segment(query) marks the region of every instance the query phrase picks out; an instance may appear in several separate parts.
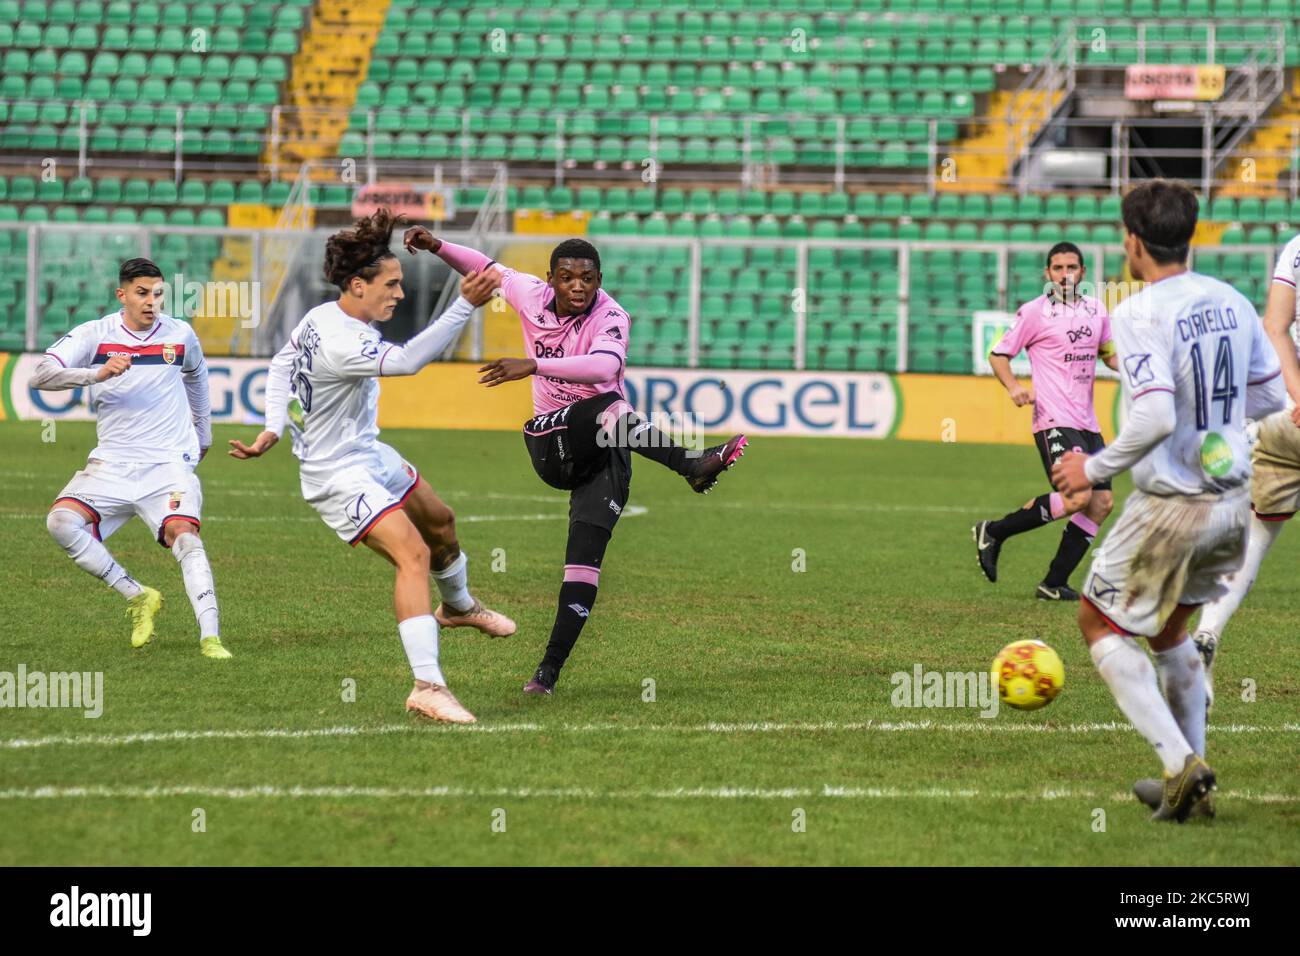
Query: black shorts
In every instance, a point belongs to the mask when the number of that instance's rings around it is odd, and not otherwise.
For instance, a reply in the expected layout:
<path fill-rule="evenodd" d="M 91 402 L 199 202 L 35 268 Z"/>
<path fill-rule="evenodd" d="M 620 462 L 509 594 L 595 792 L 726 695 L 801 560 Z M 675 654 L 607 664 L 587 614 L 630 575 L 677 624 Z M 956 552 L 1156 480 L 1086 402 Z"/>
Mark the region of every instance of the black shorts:
<path fill-rule="evenodd" d="M 1105 446 L 1103 437 L 1098 433 L 1063 427 L 1055 427 L 1036 432 L 1033 436 L 1050 483 L 1052 467 L 1066 451 L 1077 450 L 1090 455 L 1101 451 Z M 1111 490 L 1111 481 L 1108 479 L 1092 486 L 1096 490 Z"/>
<path fill-rule="evenodd" d="M 609 406 L 623 397 L 615 393 L 606 393 L 577 402 L 551 413 L 533 418 L 524 424 L 523 435 L 534 469 L 543 481 L 554 488 L 570 491 L 570 523 L 584 522 L 612 531 L 630 495 L 631 454 L 628 449 L 601 445 L 598 441 L 599 417 Z"/>

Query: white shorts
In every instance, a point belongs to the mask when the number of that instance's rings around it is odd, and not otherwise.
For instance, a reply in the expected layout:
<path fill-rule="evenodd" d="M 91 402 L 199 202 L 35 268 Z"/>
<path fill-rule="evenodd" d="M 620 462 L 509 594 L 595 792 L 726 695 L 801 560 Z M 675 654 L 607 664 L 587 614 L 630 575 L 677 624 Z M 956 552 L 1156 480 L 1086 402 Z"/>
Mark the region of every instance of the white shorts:
<path fill-rule="evenodd" d="M 74 501 L 85 507 L 93 516 L 92 532 L 98 540 L 106 540 L 135 514 L 146 523 L 160 545 L 166 546 L 163 536 L 164 526 L 170 521 L 185 520 L 201 525 L 202 497 L 201 485 L 191 465 L 180 463 L 148 464 L 120 464 L 91 459 L 83 470 L 77 472 L 54 501 Z"/>
<path fill-rule="evenodd" d="M 1300 509 L 1300 429 L 1293 422 L 1290 411 L 1283 410 L 1268 416 L 1259 422 L 1258 438 L 1252 453 L 1252 506 L 1257 515 L 1264 521 L 1287 520 Z"/>
<path fill-rule="evenodd" d="M 1190 496 L 1153 496 L 1135 489 L 1127 499 L 1122 514 L 1105 538 L 1088 572 L 1083 595 L 1116 629 L 1134 636 L 1157 637 L 1178 605 L 1202 605 L 1224 593 L 1223 577 L 1239 569 L 1243 563 L 1250 512 L 1248 488 L 1244 486 L 1227 493 Z"/>
<path fill-rule="evenodd" d="M 316 481 L 302 475 L 300 483 L 304 499 L 314 507 L 328 525 L 345 541 L 354 546 L 362 540 L 380 518 L 402 505 L 419 482 L 418 471 L 389 446 L 376 441 L 373 453 L 369 460 L 353 458 L 323 481 Z"/>

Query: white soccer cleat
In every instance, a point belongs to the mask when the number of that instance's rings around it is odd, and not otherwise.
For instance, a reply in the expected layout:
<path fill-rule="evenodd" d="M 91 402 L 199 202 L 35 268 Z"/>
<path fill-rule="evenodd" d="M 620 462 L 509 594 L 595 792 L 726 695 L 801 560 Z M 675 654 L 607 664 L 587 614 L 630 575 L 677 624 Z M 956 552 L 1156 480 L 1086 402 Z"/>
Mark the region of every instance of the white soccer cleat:
<path fill-rule="evenodd" d="M 406 710 L 418 712 L 431 719 L 450 723 L 467 724 L 476 723 L 476 718 L 457 699 L 446 686 L 431 684 L 425 688 L 417 687 L 413 689 L 406 702 Z"/>

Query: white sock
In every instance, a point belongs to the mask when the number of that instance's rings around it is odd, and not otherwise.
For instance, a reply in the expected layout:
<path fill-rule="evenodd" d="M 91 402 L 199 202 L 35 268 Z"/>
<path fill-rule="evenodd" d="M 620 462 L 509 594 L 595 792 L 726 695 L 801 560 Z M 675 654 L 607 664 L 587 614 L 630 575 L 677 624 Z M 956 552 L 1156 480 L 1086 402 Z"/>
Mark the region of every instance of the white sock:
<path fill-rule="evenodd" d="M 438 625 L 431 613 L 403 620 L 398 623 L 399 633 L 409 662 L 416 680 L 447 686 L 439 665 L 438 656 Z"/>
<path fill-rule="evenodd" d="M 431 570 L 444 604 L 458 611 L 466 611 L 473 607 L 474 601 L 467 588 L 467 555 L 462 551 L 451 565 L 440 571 Z"/>
<path fill-rule="evenodd" d="M 1276 540 L 1286 522 L 1282 521 L 1263 521 L 1252 513 L 1245 558 L 1241 568 L 1225 579 L 1228 591 L 1203 607 L 1196 631 L 1210 631 L 1217 638 L 1221 639 L 1226 625 L 1252 587 L 1264 558 Z"/>
<path fill-rule="evenodd" d="M 1155 671 L 1150 661 L 1133 640 L 1112 633 L 1091 646 L 1090 653 L 1099 672 L 1109 687 L 1121 710 L 1134 726 L 1156 750 L 1167 772 L 1172 774 L 1182 771 L 1187 756 L 1192 750 L 1158 688 Z"/>
<path fill-rule="evenodd" d="M 47 513 L 47 528 L 51 535 L 80 568 L 103 581 L 128 600 L 144 592 L 142 586 L 131 577 L 123 567 L 118 564 L 103 544 L 91 534 L 82 515 L 67 509 L 60 508 Z"/>
<path fill-rule="evenodd" d="M 1185 738 L 1195 753 L 1204 757 L 1206 730 L 1206 694 L 1202 664 L 1195 646 L 1185 635 L 1183 641 L 1174 647 L 1153 654 L 1156 667 L 1168 706 Z"/>
<path fill-rule="evenodd" d="M 202 540 L 193 532 L 186 532 L 176 537 L 171 550 L 181 566 L 184 584 L 200 629 L 200 639 L 219 635 L 219 617 L 213 577 Z"/>

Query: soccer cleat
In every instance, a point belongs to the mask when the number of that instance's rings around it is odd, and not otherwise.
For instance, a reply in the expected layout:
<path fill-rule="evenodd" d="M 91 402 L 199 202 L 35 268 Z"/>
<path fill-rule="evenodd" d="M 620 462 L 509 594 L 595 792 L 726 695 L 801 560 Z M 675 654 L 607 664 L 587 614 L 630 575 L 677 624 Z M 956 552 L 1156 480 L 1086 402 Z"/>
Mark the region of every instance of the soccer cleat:
<path fill-rule="evenodd" d="M 1208 719 L 1213 705 L 1213 687 L 1212 666 L 1217 649 L 1218 639 L 1212 632 L 1203 630 L 1197 632 L 1193 638 L 1194 644 L 1202 661 L 1206 694 L 1206 715 Z"/>
<path fill-rule="evenodd" d="M 223 646 L 218 636 L 209 636 L 200 640 L 200 648 L 202 656 L 212 659 L 221 660 L 226 660 L 231 659 L 233 655 Z"/>
<path fill-rule="evenodd" d="M 1081 599 L 1078 592 L 1066 585 L 1055 587 L 1049 586 L 1045 583 L 1041 583 L 1036 587 L 1036 599 L 1055 601 L 1077 601 Z"/>
<path fill-rule="evenodd" d="M 487 608 L 475 598 L 473 607 L 464 612 L 456 611 L 441 603 L 435 610 L 435 619 L 441 628 L 451 628 L 462 626 L 471 626 L 492 637 L 503 637 L 513 635 L 516 631 L 517 627 L 514 621 L 502 614 Z"/>
<path fill-rule="evenodd" d="M 558 678 L 558 672 L 545 665 L 539 665 L 533 677 L 523 688 L 524 693 L 536 695 L 552 695 Z"/>
<path fill-rule="evenodd" d="M 163 603 L 162 595 L 155 589 L 144 587 L 142 593 L 128 600 L 127 615 L 133 626 L 131 640 L 132 647 L 137 649 L 149 644 L 154 634 L 154 620 Z"/>
<path fill-rule="evenodd" d="M 1164 785 L 1162 780 L 1154 778 L 1146 778 L 1136 781 L 1133 787 L 1133 793 L 1138 800 L 1153 810 L 1159 809 L 1162 801 Z M 1189 814 L 1189 818 L 1197 817 L 1212 818 L 1216 815 L 1211 793 L 1207 792 L 1202 800 L 1195 803 Z"/>
<path fill-rule="evenodd" d="M 476 719 L 457 699 L 446 686 L 431 684 L 423 688 L 416 686 L 406 700 L 406 711 L 415 711 L 433 720 L 461 724 L 475 723 Z"/>
<path fill-rule="evenodd" d="M 1161 802 L 1151 817 L 1152 821 L 1174 820 L 1183 823 L 1197 804 L 1203 801 L 1216 784 L 1215 772 L 1197 754 L 1188 754 L 1183 770 L 1176 774 L 1166 776 L 1163 782 Z"/>
<path fill-rule="evenodd" d="M 989 582 L 994 583 L 997 579 L 997 563 L 1002 542 L 987 533 L 987 526 L 992 523 L 986 520 L 977 523 L 972 529 L 972 534 L 977 546 L 977 559 L 980 567 Z"/>
<path fill-rule="evenodd" d="M 695 458 L 690 459 L 690 471 L 685 477 L 692 489 L 697 493 L 706 494 L 715 486 L 721 473 L 731 468 L 744 453 L 748 443 L 747 436 L 740 434 L 734 436 L 724 444 L 706 449 Z"/>

